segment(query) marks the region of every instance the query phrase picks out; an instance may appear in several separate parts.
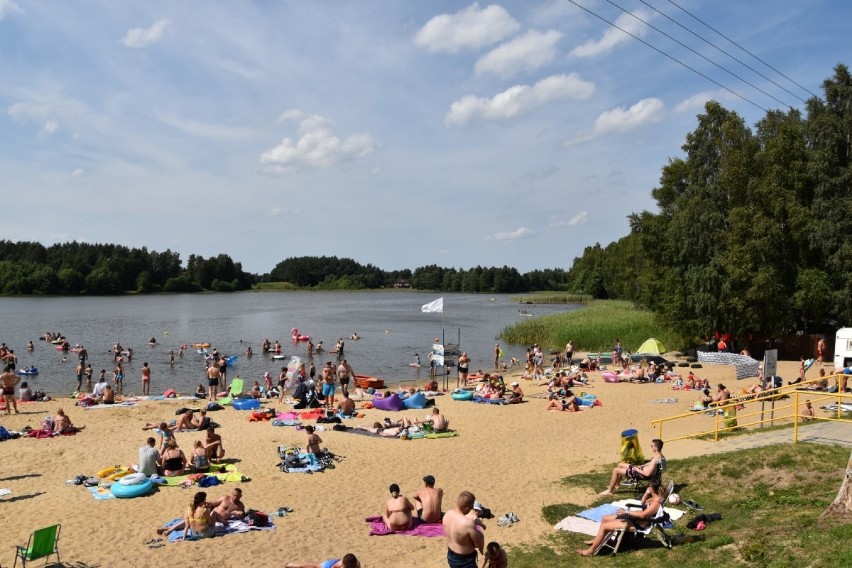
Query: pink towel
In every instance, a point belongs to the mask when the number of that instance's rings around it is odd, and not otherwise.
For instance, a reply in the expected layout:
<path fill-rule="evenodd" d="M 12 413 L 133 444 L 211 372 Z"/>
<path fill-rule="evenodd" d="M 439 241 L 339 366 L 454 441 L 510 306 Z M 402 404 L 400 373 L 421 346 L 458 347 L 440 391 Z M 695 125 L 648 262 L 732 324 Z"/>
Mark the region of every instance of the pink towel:
<path fill-rule="evenodd" d="M 440 537 L 445 535 L 442 523 L 423 523 L 415 518 L 413 528 L 403 531 L 393 532 L 386 526 L 381 516 L 374 516 L 365 518 L 366 522 L 371 523 L 369 536 L 381 536 L 393 534 L 414 536 L 431 537 Z"/>

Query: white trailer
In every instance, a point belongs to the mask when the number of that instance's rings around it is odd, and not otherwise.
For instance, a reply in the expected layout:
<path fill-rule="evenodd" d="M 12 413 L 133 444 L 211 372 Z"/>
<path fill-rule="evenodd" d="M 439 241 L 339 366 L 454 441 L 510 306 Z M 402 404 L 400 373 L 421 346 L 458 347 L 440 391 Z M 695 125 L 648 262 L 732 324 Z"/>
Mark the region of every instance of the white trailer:
<path fill-rule="evenodd" d="M 835 369 L 849 368 L 852 364 L 852 328 L 841 328 L 836 333 L 834 356 L 834 365 Z"/>

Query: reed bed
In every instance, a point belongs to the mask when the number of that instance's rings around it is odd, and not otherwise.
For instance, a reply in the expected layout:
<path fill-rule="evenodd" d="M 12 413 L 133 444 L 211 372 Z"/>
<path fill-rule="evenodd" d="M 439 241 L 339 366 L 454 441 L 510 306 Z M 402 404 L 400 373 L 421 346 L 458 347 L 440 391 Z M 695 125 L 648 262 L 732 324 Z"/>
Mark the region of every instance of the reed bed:
<path fill-rule="evenodd" d="M 629 302 L 609 300 L 596 300 L 575 311 L 526 319 L 502 331 L 501 338 L 510 343 L 527 345 L 538 344 L 549 349 L 563 349 L 569 340 L 573 341 L 576 351 L 607 352 L 614 346 L 616 339 L 620 339 L 624 349 L 634 352 L 646 339 L 653 337 L 659 340 L 670 350 L 676 350 L 684 345 L 683 339 L 675 333 L 659 324 L 652 312 L 638 308 Z"/>

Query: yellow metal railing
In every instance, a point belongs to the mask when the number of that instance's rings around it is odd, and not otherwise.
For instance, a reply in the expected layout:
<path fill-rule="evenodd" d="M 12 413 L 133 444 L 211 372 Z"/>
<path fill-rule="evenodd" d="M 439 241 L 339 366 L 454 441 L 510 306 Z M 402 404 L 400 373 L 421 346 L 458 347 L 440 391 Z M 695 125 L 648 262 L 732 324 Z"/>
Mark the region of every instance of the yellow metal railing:
<path fill-rule="evenodd" d="M 817 421 L 835 421 L 852 423 L 852 419 L 844 418 L 841 405 L 844 401 L 852 403 L 852 394 L 845 393 L 841 387 L 845 387 L 848 375 L 835 374 L 804 381 L 799 383 L 766 390 L 756 394 L 733 396 L 724 404 L 711 404 L 707 409 L 694 411 L 651 421 L 651 428 L 657 428 L 657 438 L 667 442 L 713 435 L 713 441 L 718 441 L 720 433 L 752 427 L 774 426 L 778 422 L 793 421 L 793 442 L 798 442 L 798 430 L 800 421 L 805 418 Z M 701 417 L 711 412 L 714 417 L 713 428 L 667 439 L 663 437 L 663 426 L 668 423 Z M 817 416 L 810 417 L 801 415 L 800 400 L 802 396 L 811 401 L 812 405 L 817 408 L 822 403 L 835 403 L 837 407 L 836 414 L 832 417 Z M 808 386 L 835 378 L 838 389 L 835 393 L 818 390 L 808 390 Z M 770 408 L 766 408 L 765 403 L 771 403 Z"/>

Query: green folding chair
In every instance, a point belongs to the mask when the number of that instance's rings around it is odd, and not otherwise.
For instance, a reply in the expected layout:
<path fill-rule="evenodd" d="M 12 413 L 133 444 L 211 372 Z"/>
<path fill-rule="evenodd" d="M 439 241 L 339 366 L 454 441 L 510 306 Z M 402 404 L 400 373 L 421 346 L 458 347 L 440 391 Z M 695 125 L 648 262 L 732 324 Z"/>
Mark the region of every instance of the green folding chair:
<path fill-rule="evenodd" d="M 218 404 L 223 405 L 231 404 L 235 396 L 241 394 L 243 389 L 244 383 L 243 379 L 237 377 L 232 380 L 230 387 L 231 387 L 226 397 L 219 398 L 217 401 Z"/>
<path fill-rule="evenodd" d="M 58 547 L 58 543 L 61 525 L 57 524 L 34 531 L 30 536 L 27 546 L 16 546 L 16 554 L 14 566 L 17 566 L 18 559 L 22 560 L 22 564 L 25 568 L 27 562 L 43 558 L 48 559 L 51 555 L 56 554 L 58 564 L 60 561 Z"/>

